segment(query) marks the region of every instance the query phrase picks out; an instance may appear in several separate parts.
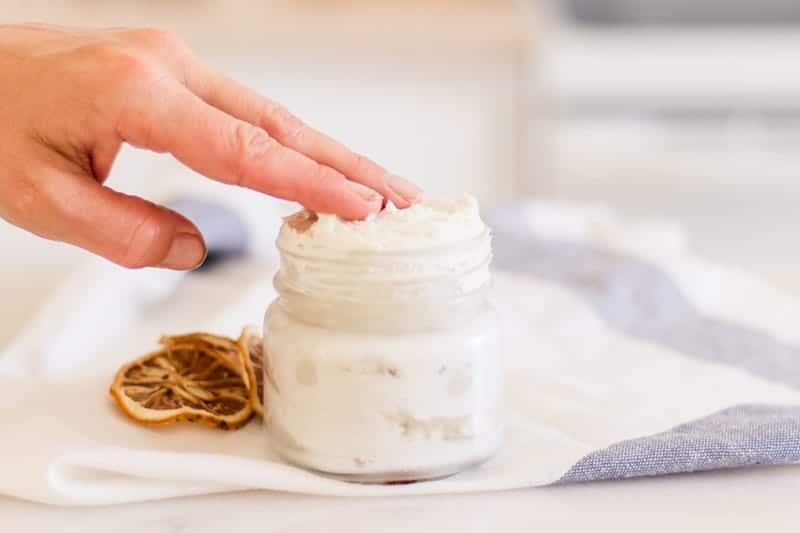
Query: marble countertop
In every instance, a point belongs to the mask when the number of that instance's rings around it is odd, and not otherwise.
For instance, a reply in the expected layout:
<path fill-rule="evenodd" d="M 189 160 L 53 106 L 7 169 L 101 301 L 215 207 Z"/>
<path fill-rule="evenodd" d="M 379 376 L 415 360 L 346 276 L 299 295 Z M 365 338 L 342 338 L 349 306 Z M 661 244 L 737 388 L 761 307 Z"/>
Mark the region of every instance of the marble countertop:
<path fill-rule="evenodd" d="M 381 499 L 350 499 L 307 497 L 255 492 L 189 498 L 102 508 L 57 508 L 0 498 L 0 518 L 4 531 L 87 533 L 114 531 L 119 533 L 218 532 L 265 532 L 388 533 L 412 531 L 419 533 L 447 531 L 506 533 L 540 531 L 596 531 L 633 532 L 718 531 L 722 532 L 767 531 L 773 533 L 796 531 L 796 496 L 800 491 L 800 470 L 796 467 L 771 467 L 754 469 L 545 488 L 489 494 Z"/>

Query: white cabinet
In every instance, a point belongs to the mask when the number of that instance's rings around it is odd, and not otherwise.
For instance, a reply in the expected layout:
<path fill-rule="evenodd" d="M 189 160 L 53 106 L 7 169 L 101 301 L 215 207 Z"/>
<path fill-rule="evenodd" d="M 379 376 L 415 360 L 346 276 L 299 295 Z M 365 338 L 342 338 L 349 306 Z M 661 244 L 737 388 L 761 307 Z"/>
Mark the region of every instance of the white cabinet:
<path fill-rule="evenodd" d="M 556 36 L 544 54 L 543 77 L 554 102 L 549 138 L 555 168 L 550 192 L 564 199 L 606 203 L 636 215 L 659 215 L 682 221 L 698 254 L 782 277 L 800 286 L 794 266 L 800 263 L 800 248 L 793 243 L 800 221 L 800 123 L 800 70 L 793 67 L 800 55 L 800 33 L 791 28 L 757 31 L 694 29 L 596 29 L 563 22 L 554 26 Z"/>

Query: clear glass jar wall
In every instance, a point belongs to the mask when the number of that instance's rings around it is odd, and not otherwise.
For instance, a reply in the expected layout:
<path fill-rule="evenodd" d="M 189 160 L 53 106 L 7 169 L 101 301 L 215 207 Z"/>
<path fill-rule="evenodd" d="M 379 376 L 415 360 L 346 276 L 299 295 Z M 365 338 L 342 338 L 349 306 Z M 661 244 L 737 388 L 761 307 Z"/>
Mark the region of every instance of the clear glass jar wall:
<path fill-rule="evenodd" d="M 281 268 L 274 281 L 279 294 L 265 315 L 265 422 L 271 447 L 286 460 L 299 466 L 347 480 L 377 483 L 431 479 L 453 474 L 488 459 L 501 443 L 502 380 L 498 331 L 489 297 L 490 236 L 488 231 L 476 239 L 435 249 L 398 253 L 351 253 L 346 257 L 322 258 L 281 250 Z"/>

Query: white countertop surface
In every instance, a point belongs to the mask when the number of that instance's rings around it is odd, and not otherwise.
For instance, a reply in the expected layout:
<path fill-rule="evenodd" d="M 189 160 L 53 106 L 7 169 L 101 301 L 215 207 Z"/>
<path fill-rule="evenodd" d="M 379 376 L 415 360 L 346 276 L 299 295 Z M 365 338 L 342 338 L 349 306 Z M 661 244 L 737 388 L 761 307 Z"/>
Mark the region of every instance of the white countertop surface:
<path fill-rule="evenodd" d="M 0 515 L 4 532 L 58 531 L 62 533 L 139 532 L 265 532 L 387 533 L 411 531 L 418 533 L 446 531 L 503 533 L 544 531 L 691 532 L 797 531 L 795 512 L 800 485 L 800 470 L 796 467 L 772 467 L 766 468 L 545 488 L 490 494 L 382 499 L 351 499 L 299 497 L 268 493 L 246 493 L 191 498 L 104 508 L 55 508 L 0 498 Z"/>

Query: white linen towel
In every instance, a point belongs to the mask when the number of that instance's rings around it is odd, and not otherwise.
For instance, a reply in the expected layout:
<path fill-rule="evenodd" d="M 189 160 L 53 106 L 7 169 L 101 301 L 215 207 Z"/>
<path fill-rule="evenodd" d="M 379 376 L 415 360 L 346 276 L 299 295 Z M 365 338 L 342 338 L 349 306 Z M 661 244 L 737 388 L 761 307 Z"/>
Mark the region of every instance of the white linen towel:
<path fill-rule="evenodd" d="M 117 366 L 153 348 L 160 334 L 202 329 L 235 336 L 243 324 L 258 323 L 274 294 L 271 284 L 274 264 L 243 261 L 187 276 L 157 271 L 128 272 L 93 259 L 59 290 L 24 331 L 0 355 L 0 421 L 1 493 L 35 501 L 72 505 L 110 504 L 253 488 L 331 495 L 383 495 L 480 491 L 766 463 L 800 462 L 800 309 L 788 298 L 751 277 L 697 260 L 686 252 L 681 233 L 660 224 L 626 225 L 605 209 L 535 204 L 495 213 L 497 268 L 496 297 L 507 342 L 507 437 L 499 455 L 481 467 L 444 480 L 407 485 L 368 486 L 330 480 L 281 463 L 271 454 L 258 421 L 234 433 L 181 424 L 164 428 L 145 428 L 128 421 L 109 399 L 107 389 Z"/>

